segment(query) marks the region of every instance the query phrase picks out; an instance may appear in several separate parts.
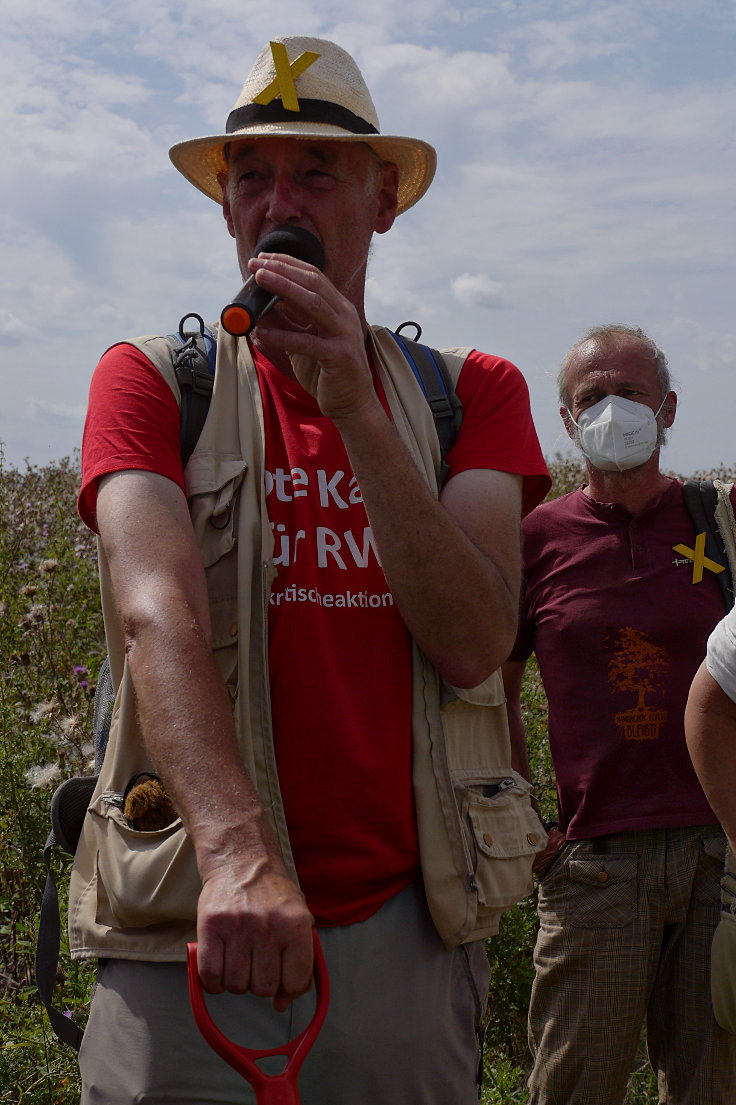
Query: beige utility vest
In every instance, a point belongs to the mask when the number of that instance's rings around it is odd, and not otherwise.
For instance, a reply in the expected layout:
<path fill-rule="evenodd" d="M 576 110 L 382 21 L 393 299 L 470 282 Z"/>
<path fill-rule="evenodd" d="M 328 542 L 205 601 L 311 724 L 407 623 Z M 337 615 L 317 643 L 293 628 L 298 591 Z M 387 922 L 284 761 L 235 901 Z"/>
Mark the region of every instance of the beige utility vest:
<path fill-rule="evenodd" d="M 413 776 L 422 872 L 432 918 L 448 947 L 495 933 L 501 913 L 530 891 L 532 857 L 544 844 L 544 831 L 531 806 L 528 785 L 511 769 L 509 737 L 501 679 L 498 671 L 472 691 L 448 688 L 418 648 L 413 646 Z M 269 814 L 285 863 L 296 879 L 279 788 L 271 726 L 266 613 L 274 574 L 272 533 L 265 504 L 263 408 L 256 374 L 247 343 L 219 332 L 216 379 L 208 417 L 185 474 L 192 523 L 203 557 L 209 594 L 214 654 L 232 701 L 242 758 Z M 179 820 L 162 830 L 143 833 L 132 828 L 123 816 L 121 796 L 132 775 L 152 769 L 137 718 L 121 629 L 104 556 L 100 550 L 100 578 L 107 643 L 117 695 L 107 753 L 84 826 L 72 871 L 69 910 L 70 944 L 74 958 L 113 957 L 166 961 L 184 959 L 186 942 L 195 939 L 195 919 L 200 885 L 192 845 Z M 432 414 L 416 380 L 389 331 L 375 327 L 368 332 L 371 351 L 396 428 L 433 492 L 437 493 L 440 452 Z M 169 341 L 161 336 L 132 341 L 154 363 L 180 402 Z M 445 352 L 449 370 L 456 380 L 468 350 Z"/>

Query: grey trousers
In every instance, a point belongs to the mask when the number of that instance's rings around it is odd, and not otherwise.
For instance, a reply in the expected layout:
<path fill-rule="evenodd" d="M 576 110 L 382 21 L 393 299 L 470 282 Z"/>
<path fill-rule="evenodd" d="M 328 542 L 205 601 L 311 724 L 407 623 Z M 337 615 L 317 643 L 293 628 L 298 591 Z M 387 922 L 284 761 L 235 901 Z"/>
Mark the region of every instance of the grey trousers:
<path fill-rule="evenodd" d="M 539 902 L 540 929 L 535 952 L 536 975 L 532 990 L 529 1024 L 534 1066 L 529 1084 L 531 1105 L 622 1105 L 642 1028 L 645 1024 L 649 1057 L 658 1077 L 660 1102 L 665 1105 L 733 1105 L 736 1100 L 736 1038 L 716 1025 L 710 1000 L 710 947 L 720 911 L 720 879 L 723 873 L 725 839 L 718 825 L 622 833 L 566 845 L 541 883 Z"/>
<path fill-rule="evenodd" d="M 478 1097 L 476 1079 L 479 1057 L 477 1031 L 486 1003 L 489 969 L 483 942 L 452 949 L 445 948 L 430 921 L 422 886 L 414 885 L 393 898 L 374 917 L 355 925 L 319 930 L 330 977 L 331 1001 L 326 1021 L 298 1076 L 302 1105 L 476 1105 Z M 108 960 L 101 964 L 80 1057 L 83 1087 L 82 1105 L 249 1105 L 255 1101 L 251 1087 L 201 1038 L 190 1009 L 185 965 Z M 240 1044 L 259 1047 L 279 1046 L 299 1032 L 311 1017 L 315 998 L 306 994 L 284 1014 L 275 1013 L 267 999 L 227 994 L 208 998 L 208 1009 L 226 1036 Z"/>

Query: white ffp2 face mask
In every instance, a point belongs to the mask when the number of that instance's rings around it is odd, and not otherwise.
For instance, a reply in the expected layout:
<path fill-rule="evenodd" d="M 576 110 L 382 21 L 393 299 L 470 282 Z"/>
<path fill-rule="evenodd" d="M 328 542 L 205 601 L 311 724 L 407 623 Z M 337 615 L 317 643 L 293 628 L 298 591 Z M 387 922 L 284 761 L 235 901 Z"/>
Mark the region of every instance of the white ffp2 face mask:
<path fill-rule="evenodd" d="M 651 456 L 657 445 L 658 433 L 657 418 L 664 405 L 664 399 L 656 414 L 647 405 L 615 395 L 610 395 L 582 412 L 576 422 L 568 410 L 571 419 L 578 430 L 581 450 L 593 466 L 605 471 L 624 471 L 645 463 Z"/>

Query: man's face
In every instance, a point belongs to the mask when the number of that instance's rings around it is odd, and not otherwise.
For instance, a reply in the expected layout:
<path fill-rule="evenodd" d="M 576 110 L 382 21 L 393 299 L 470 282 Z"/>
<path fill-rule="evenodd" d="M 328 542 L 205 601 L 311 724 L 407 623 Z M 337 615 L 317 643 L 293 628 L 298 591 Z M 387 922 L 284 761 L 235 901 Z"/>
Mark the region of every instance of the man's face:
<path fill-rule="evenodd" d="M 362 143 L 317 141 L 288 138 L 262 138 L 234 143 L 230 148 L 229 171 L 219 177 L 223 193 L 223 209 L 229 231 L 236 240 L 241 271 L 247 276 L 246 264 L 264 234 L 284 226 L 300 226 L 314 234 L 322 244 L 326 255 L 325 273 L 340 292 L 362 309 L 364 278 L 371 236 L 389 229 L 396 215 L 396 166 L 380 163 L 370 149 Z"/>
<path fill-rule="evenodd" d="M 615 395 L 649 406 L 655 414 L 660 408 L 663 398 L 656 365 L 635 337 L 622 336 L 614 342 L 604 343 L 596 338 L 590 339 L 575 349 L 568 362 L 566 379 L 572 417 L 577 422 L 582 412 L 610 395 Z M 662 408 L 660 419 L 664 427 L 669 427 L 674 420 L 677 397 L 670 391 Z M 571 437 L 577 432 L 562 407 L 561 414 Z"/>

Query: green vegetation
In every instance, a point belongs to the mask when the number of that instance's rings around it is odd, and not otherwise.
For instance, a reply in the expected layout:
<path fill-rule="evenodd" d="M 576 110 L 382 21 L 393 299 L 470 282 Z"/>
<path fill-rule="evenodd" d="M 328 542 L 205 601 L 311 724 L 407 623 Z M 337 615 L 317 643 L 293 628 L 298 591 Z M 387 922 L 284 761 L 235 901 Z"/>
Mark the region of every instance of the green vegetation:
<path fill-rule="evenodd" d="M 79 1087 L 75 1055 L 56 1041 L 37 997 L 33 982 L 33 950 L 45 872 L 42 855 L 49 826 L 48 813 L 52 791 L 61 779 L 90 769 L 92 710 L 95 678 L 105 651 L 98 595 L 94 539 L 77 518 L 75 502 L 79 476 L 75 461 L 17 470 L 5 466 L 0 452 L 0 856 L 0 1019 L 0 1105 L 71 1105 L 79 1100 Z M 531 954 L 537 922 L 532 897 L 505 915 L 499 936 L 488 943 L 493 969 L 486 1055 L 486 1081 L 482 1101 L 486 1105 L 526 1101 L 525 1078 L 528 1065 L 525 1019 L 532 978 Z M 530 738 L 530 757 L 537 795 L 546 817 L 555 817 L 554 783 L 546 747 L 545 700 L 537 672 L 531 663 L 524 685 L 524 714 Z M 74 964 L 62 947 L 57 1004 L 83 1022 L 92 980 L 92 967 Z M 583 483 L 583 470 L 577 461 L 556 457 L 551 466 L 557 495 Z M 632 1079 L 627 1105 L 652 1105 L 658 1098 L 645 1060 Z M 57 872 L 61 889 L 67 886 L 68 860 L 61 858 Z M 704 475 L 734 476 L 723 469 Z"/>
<path fill-rule="evenodd" d="M 91 732 L 94 677 L 105 651 L 99 604 L 94 539 L 77 518 L 74 506 L 79 471 L 71 461 L 20 471 L 4 467 L 0 456 L 0 853 L 3 862 L 0 871 L 0 1013 L 3 1028 L 0 1055 L 0 1102 L 65 1105 L 79 1100 L 75 1057 L 54 1038 L 33 986 L 33 954 L 37 918 L 45 875 L 42 853 L 49 826 L 49 803 L 54 787 L 62 778 L 85 772 L 92 757 Z M 84 1016 L 91 978 L 90 968 L 79 968 L 63 953 L 63 1008 Z M 62 861 L 58 873 L 61 887 L 66 888 L 68 864 Z"/>

